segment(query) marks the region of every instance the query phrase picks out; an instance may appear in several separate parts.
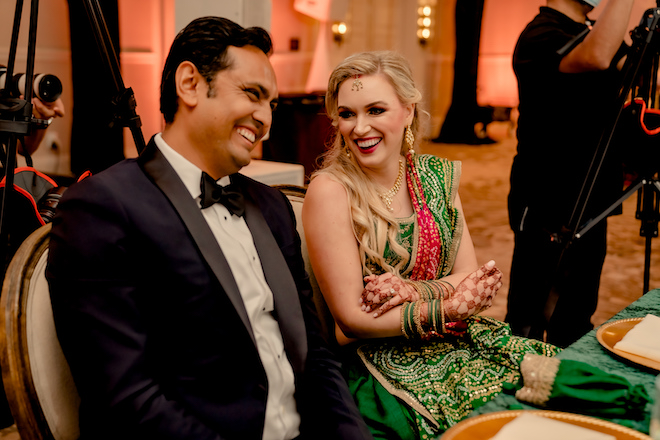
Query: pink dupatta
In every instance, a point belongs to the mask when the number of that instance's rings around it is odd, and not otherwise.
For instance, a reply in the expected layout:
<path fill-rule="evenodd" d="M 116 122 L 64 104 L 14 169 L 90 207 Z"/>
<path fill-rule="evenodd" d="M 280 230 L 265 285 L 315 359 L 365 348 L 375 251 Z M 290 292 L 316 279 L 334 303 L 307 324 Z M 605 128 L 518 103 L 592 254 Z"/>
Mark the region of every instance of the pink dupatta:
<path fill-rule="evenodd" d="M 442 243 L 436 222 L 434 217 L 427 205 L 425 197 L 422 188 L 422 184 L 418 174 L 414 166 L 414 154 L 410 152 L 406 155 L 408 164 L 408 170 L 406 177 L 408 188 L 417 219 L 417 225 L 419 229 L 418 253 L 421 257 L 416 259 L 415 264 L 410 275 L 410 279 L 415 280 L 432 280 L 436 278 L 440 263 L 440 251 L 442 247 Z"/>

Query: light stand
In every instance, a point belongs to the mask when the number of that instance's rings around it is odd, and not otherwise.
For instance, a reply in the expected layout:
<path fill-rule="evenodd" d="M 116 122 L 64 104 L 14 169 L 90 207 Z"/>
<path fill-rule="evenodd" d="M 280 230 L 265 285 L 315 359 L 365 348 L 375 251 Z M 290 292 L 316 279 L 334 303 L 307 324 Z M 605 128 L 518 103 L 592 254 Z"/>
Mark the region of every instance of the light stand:
<path fill-rule="evenodd" d="M 643 16 L 639 26 L 632 32 L 633 45 L 622 70 L 623 76 L 622 86 L 615 105 L 615 111 L 611 120 L 607 122 L 600 140 L 570 219 L 568 227 L 564 228 L 563 248 L 562 255 L 575 239 L 579 239 L 597 223 L 603 219 L 635 192 L 638 192 L 638 198 L 636 218 L 643 221 L 639 234 L 646 237 L 644 281 L 644 294 L 649 290 L 651 239 L 658 236 L 659 204 L 660 184 L 656 178 L 657 168 L 660 164 L 646 164 L 640 172 L 640 176 L 624 191 L 623 195 L 601 214 L 583 224 L 582 219 L 597 178 L 615 134 L 624 136 L 628 134 L 618 131 L 623 110 L 632 90 L 633 97 L 644 96 L 645 101 L 652 107 L 655 103 L 657 77 L 660 52 L 660 0 L 657 0 L 658 8 L 648 9 Z M 643 162 L 653 158 L 641 158 Z"/>
<path fill-rule="evenodd" d="M 0 255 L 4 270 L 8 261 L 9 232 L 7 226 L 7 213 L 11 211 L 12 199 L 11 195 L 14 191 L 14 173 L 16 166 L 16 160 L 18 140 L 31 133 L 40 125 L 46 122 L 32 117 L 32 105 L 33 87 L 25 86 L 23 99 L 11 94 L 15 60 L 23 6 L 23 0 L 17 0 L 16 5 L 9 58 L 5 78 L 5 87 L 0 93 L 0 142 L 6 145 L 6 151 L 4 167 L 5 171 L 5 183 L 0 200 Z M 30 81 L 33 77 L 39 0 L 31 0 L 31 8 L 26 73 L 26 81 Z"/>
<path fill-rule="evenodd" d="M 138 153 L 142 153 L 146 145 L 141 129 L 141 121 L 135 110 L 137 105 L 132 89 L 125 87 L 120 71 L 119 62 L 116 51 L 113 45 L 108 28 L 101 9 L 98 0 L 84 0 L 84 6 L 102 58 L 112 76 L 114 89 L 114 96 L 112 103 L 115 109 L 114 114 L 114 123 L 126 127 L 130 128 Z"/>
<path fill-rule="evenodd" d="M 16 4 L 9 57 L 5 78 L 5 87 L 0 92 L 0 143 L 6 146 L 6 153 L 4 158 L 5 184 L 0 197 L 0 257 L 5 267 L 11 254 L 9 249 L 10 237 L 7 218 L 11 210 L 14 187 L 14 175 L 16 163 L 18 140 L 33 133 L 35 129 L 48 127 L 47 121 L 35 118 L 32 114 L 33 87 L 25 85 L 23 100 L 17 95 L 16 88 L 12 87 L 13 75 L 24 0 L 17 0 Z M 124 87 L 116 51 L 112 44 L 106 23 L 97 0 L 85 0 L 85 8 L 100 51 L 108 69 L 112 74 L 115 96 L 112 102 L 115 108 L 114 123 L 130 128 L 139 154 L 145 147 L 140 118 L 135 111 L 136 103 L 132 89 Z M 39 0 L 31 0 L 30 19 L 26 73 L 26 81 L 32 81 L 34 70 Z"/>

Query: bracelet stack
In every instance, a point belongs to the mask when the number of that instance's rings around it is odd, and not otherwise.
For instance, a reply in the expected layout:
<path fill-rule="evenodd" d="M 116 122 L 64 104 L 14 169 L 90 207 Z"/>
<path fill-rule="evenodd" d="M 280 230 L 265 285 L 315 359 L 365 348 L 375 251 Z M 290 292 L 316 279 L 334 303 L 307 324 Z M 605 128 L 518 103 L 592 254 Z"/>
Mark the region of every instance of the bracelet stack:
<path fill-rule="evenodd" d="M 401 329 L 404 336 L 409 339 L 430 339 L 431 337 L 438 336 L 447 332 L 445 321 L 444 305 L 442 295 L 440 295 L 440 299 L 433 299 L 426 301 L 405 302 L 401 308 Z M 427 320 L 422 320 L 421 307 L 427 307 Z"/>
<path fill-rule="evenodd" d="M 425 301 L 449 298 L 454 291 L 454 287 L 450 283 L 443 280 L 419 281 L 405 280 L 405 283 L 411 286 L 419 295 L 420 300 L 425 300 Z"/>
<path fill-rule="evenodd" d="M 408 339 L 415 338 L 416 330 L 413 324 L 414 318 L 414 303 L 410 302 L 405 302 L 401 308 L 401 329 L 404 336 Z"/>

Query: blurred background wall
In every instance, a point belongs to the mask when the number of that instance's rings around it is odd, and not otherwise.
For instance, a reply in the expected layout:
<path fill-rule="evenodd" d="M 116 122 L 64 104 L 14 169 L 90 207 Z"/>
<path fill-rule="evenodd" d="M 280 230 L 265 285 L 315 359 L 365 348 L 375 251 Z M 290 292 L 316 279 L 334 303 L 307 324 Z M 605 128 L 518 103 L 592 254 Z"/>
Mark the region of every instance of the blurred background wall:
<path fill-rule="evenodd" d="M 163 127 L 158 102 L 161 69 L 170 44 L 176 32 L 194 17 L 202 15 L 223 15 L 245 26 L 261 26 L 270 30 L 274 43 L 273 65 L 276 71 L 281 96 L 321 111 L 322 105 L 314 99 L 323 93 L 327 76 L 334 65 L 346 56 L 357 51 L 389 49 L 404 53 L 412 65 L 416 80 L 425 97 L 424 107 L 430 114 L 425 135 L 430 138 L 437 135 L 451 102 L 455 48 L 455 0 L 343 0 L 307 2 L 299 0 L 112 0 L 117 2 L 119 13 L 120 58 L 124 83 L 134 91 L 146 141 Z M 478 65 L 477 98 L 480 105 L 516 109 L 517 89 L 511 66 L 511 57 L 518 35 L 545 2 L 541 0 L 484 0 Z M 41 0 L 40 5 L 35 72 L 53 73 L 62 80 L 64 87 L 63 97 L 68 115 L 53 122 L 40 149 L 34 156 L 35 165 L 44 171 L 64 175 L 70 174 L 70 147 L 73 106 L 69 17 L 67 0 Z M 7 63 L 16 2 L 12 0 L 0 0 L 0 64 Z M 30 1 L 25 1 L 15 72 L 24 72 Z M 656 6 L 653 0 L 636 1 L 630 27 L 636 26 L 644 10 Z M 428 38 L 419 38 L 423 7 L 430 7 Z M 125 132 L 124 151 L 126 156 L 134 156 L 136 152 L 130 133 Z M 309 10 L 310 4 L 321 4 L 321 12 Z M 334 32 L 340 23 L 345 24 L 345 33 Z M 294 116 L 282 112 L 282 118 L 291 120 Z M 94 139 L 89 139 L 89 148 L 94 148 Z M 95 108 L 85 108 L 86 112 L 95 113 Z M 592 13 L 596 18 L 602 5 Z"/>

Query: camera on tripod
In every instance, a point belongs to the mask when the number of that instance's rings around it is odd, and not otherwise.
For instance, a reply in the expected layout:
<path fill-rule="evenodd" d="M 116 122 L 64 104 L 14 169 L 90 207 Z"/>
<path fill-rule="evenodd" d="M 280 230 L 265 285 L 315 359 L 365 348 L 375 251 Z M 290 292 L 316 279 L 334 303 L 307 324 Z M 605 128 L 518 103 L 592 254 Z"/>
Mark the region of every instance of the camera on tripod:
<path fill-rule="evenodd" d="M 660 70 L 660 0 L 655 0 L 658 6 L 645 11 L 639 25 L 631 33 L 633 43 L 628 51 L 621 73 L 623 79 L 612 113 L 605 126 L 569 222 L 565 230 L 571 232 L 563 238 L 568 247 L 574 239 L 579 239 L 594 225 L 606 217 L 634 193 L 638 192 L 636 218 L 641 220 L 640 235 L 645 237 L 644 282 L 643 293 L 649 292 L 650 273 L 651 239 L 659 236 L 660 208 L 660 150 L 658 146 L 660 139 L 660 112 L 657 87 Z M 604 165 L 610 146 L 614 151 L 609 154 L 609 160 L 621 162 L 628 172 L 637 176 L 619 196 L 619 198 L 601 213 L 583 224 L 582 219 L 601 169 Z"/>
<path fill-rule="evenodd" d="M 56 75 L 39 73 L 33 76 L 32 85 L 34 95 L 45 102 L 54 102 L 61 96 L 62 90 L 62 83 Z M 26 74 L 22 73 L 18 73 L 13 76 L 10 87 L 7 91 L 11 97 L 17 98 L 21 95 L 25 95 L 26 78 Z M 0 91 L 5 90 L 7 81 L 7 69 L 4 67 L 0 67 Z"/>

